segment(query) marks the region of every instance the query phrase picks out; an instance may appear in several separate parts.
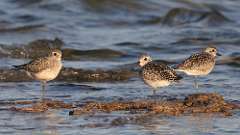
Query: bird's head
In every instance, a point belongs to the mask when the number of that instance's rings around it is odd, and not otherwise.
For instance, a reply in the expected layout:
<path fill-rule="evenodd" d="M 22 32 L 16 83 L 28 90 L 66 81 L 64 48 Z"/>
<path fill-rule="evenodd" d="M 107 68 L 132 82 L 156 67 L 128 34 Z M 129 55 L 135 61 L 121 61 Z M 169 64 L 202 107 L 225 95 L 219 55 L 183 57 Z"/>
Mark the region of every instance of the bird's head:
<path fill-rule="evenodd" d="M 57 49 L 52 49 L 49 54 L 49 56 L 53 57 L 59 60 L 63 59 L 62 58 L 62 54 L 61 50 Z"/>
<path fill-rule="evenodd" d="M 144 54 L 140 56 L 139 59 L 138 63 L 140 67 L 142 67 L 153 60 L 151 58 L 149 55 L 145 54 Z"/>
<path fill-rule="evenodd" d="M 204 52 L 208 53 L 215 57 L 218 55 L 219 56 L 220 56 L 222 55 L 217 52 L 217 48 L 215 47 L 208 47 L 204 49 Z"/>

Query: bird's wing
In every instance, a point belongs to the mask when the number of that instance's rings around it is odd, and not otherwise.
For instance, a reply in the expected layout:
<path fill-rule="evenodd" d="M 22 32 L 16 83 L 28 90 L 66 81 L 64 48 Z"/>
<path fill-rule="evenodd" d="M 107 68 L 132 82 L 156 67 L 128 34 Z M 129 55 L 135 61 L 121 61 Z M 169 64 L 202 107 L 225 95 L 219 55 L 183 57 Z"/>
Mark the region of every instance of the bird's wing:
<path fill-rule="evenodd" d="M 176 80 L 180 80 L 182 77 L 176 74 L 176 73 L 173 69 L 168 66 L 164 64 L 153 63 L 149 63 L 148 68 L 147 66 L 147 70 L 149 70 L 152 76 L 152 79 L 170 80 L 174 81 Z"/>
<path fill-rule="evenodd" d="M 23 69 L 30 72 L 36 73 L 43 70 L 47 69 L 51 66 L 49 61 L 47 57 L 41 57 L 43 58 L 38 58 L 29 62 L 29 63 L 17 66 L 14 66 L 18 69 Z"/>
<path fill-rule="evenodd" d="M 204 53 L 196 53 L 198 54 L 194 54 L 190 56 L 190 57 L 185 60 L 180 64 L 177 67 L 177 69 L 193 69 L 198 68 L 205 65 L 205 64 L 209 64 L 207 63 L 214 61 L 214 58 L 211 57 L 210 54 Z"/>
<path fill-rule="evenodd" d="M 162 68 L 157 68 L 161 70 L 157 72 L 161 73 L 158 75 L 162 77 L 160 78 L 166 79 L 164 80 L 169 80 L 173 81 L 180 80 L 182 77 L 178 75 L 177 74 L 172 68 L 164 64 L 163 64 L 158 65 L 160 64 L 156 65 L 161 67 Z"/>
<path fill-rule="evenodd" d="M 185 69 L 189 68 L 193 66 L 193 62 L 191 62 L 197 60 L 200 55 L 201 54 L 192 54 L 191 56 L 186 59 L 180 64 L 177 66 L 177 69 Z"/>

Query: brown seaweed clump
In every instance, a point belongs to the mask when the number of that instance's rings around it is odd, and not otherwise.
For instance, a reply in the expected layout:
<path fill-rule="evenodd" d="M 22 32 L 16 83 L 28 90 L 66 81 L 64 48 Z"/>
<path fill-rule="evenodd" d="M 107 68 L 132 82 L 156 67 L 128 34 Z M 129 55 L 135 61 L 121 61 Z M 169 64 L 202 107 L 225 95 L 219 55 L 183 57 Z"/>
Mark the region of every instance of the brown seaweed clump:
<path fill-rule="evenodd" d="M 32 104 L 32 106 L 24 107 L 12 107 L 9 109 L 13 111 L 24 112 L 32 112 L 30 113 L 44 112 L 48 110 L 49 109 L 58 109 L 62 108 L 69 109 L 73 108 L 73 105 L 69 103 L 64 103 L 63 101 L 53 100 L 45 100 L 43 101 L 34 103 L 36 102 L 32 101 L 33 102 L 28 101 L 14 102 L 15 105 L 19 105 L 19 104 L 21 105 Z"/>
<path fill-rule="evenodd" d="M 71 115 L 79 115 L 86 114 L 90 113 L 90 114 L 98 112 L 102 112 L 123 111 L 133 111 L 131 110 L 139 111 L 143 111 L 147 113 L 154 114 L 163 114 L 167 115 L 176 116 L 186 114 L 207 113 L 219 113 L 223 114 L 227 116 L 231 115 L 231 110 L 236 109 L 240 109 L 239 105 L 233 103 L 229 103 L 224 100 L 222 96 L 216 93 L 201 93 L 197 94 L 193 94 L 188 96 L 183 100 L 181 100 L 175 99 L 177 100 L 163 101 L 144 100 L 132 101 L 123 102 L 101 103 L 95 103 L 97 102 L 88 103 L 84 106 L 80 108 L 76 109 L 73 110 L 68 113 Z"/>

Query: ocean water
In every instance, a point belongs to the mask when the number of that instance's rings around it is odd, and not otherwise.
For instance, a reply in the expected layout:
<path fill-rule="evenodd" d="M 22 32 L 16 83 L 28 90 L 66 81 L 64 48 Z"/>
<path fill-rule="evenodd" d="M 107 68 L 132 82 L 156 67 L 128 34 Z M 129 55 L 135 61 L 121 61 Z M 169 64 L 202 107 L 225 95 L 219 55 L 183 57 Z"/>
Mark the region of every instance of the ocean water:
<path fill-rule="evenodd" d="M 197 78 L 201 88 L 197 90 L 193 88 L 193 78 L 183 75 L 184 79 L 181 83 L 159 89 L 158 94 L 166 94 L 175 97 L 200 92 L 210 93 L 215 92 L 219 93 L 228 101 L 240 102 L 240 85 L 239 81 L 240 73 L 240 2 L 235 0 L 211 0 L 207 1 L 201 0 L 131 0 L 127 1 L 119 0 L 1 0 L 0 5 L 0 66 L 1 70 L 0 81 L 0 101 L 35 100 L 41 96 L 40 83 L 26 79 L 22 76 L 14 75 L 10 78 L 12 65 L 22 64 L 29 61 L 33 55 L 38 55 L 43 47 L 30 48 L 30 52 L 23 55 L 16 53 L 25 49 L 25 45 L 40 39 L 49 40 L 60 39 L 64 44 L 60 47 L 64 50 L 64 67 L 68 68 L 88 70 L 114 70 L 124 69 L 133 71 L 137 68 L 136 63 L 140 54 L 147 53 L 151 55 L 153 59 L 163 61 L 172 66 L 180 62 L 191 54 L 197 52 L 211 44 L 217 47 L 222 56 L 217 58 L 217 63 L 212 73 L 205 77 Z M 95 134 L 154 135 L 162 134 L 166 135 L 207 134 L 223 134 L 236 135 L 240 134 L 240 115 L 239 110 L 234 111 L 231 117 L 223 117 L 216 115 L 178 116 L 168 116 L 158 115 L 146 118 L 142 121 L 135 121 L 122 125 L 114 125 L 110 122 L 115 119 L 132 115 L 126 112 L 101 113 L 95 115 L 68 116 L 69 109 L 53 109 L 43 113 L 21 113 L 8 110 L 11 105 L 2 105 L 0 111 L 0 134 L 9 134 L 26 135 L 35 134 L 48 135 Z M 109 79 L 100 81 L 84 79 L 59 78 L 48 83 L 46 97 L 53 99 L 60 100 L 71 103 L 84 103 L 89 101 L 106 102 L 121 100 L 143 99 L 149 96 L 152 92 L 137 75 L 126 79 L 114 80 Z M 66 53 L 70 49 L 72 53 Z"/>

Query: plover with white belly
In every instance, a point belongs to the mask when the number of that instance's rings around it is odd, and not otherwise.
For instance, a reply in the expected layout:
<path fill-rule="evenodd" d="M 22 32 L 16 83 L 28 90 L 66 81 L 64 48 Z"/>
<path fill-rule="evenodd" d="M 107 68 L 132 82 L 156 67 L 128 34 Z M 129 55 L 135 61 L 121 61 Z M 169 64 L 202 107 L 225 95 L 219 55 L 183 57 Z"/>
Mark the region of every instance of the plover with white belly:
<path fill-rule="evenodd" d="M 55 79 L 58 75 L 62 67 L 62 61 L 61 63 L 62 57 L 62 52 L 58 49 L 51 49 L 47 57 L 41 57 L 33 60 L 26 64 L 15 66 L 13 66 L 17 69 L 21 70 L 25 70 L 30 77 L 41 82 L 42 86 L 42 98 L 44 98 L 45 88 L 46 83 L 51 80 Z"/>
<path fill-rule="evenodd" d="M 182 64 L 177 65 L 176 71 L 180 71 L 186 73 L 187 75 L 194 76 L 195 78 L 194 82 L 195 86 L 195 88 L 198 88 L 197 80 L 197 76 L 205 76 L 209 74 L 213 69 L 215 65 L 215 59 L 217 55 L 220 56 L 222 55 L 218 53 L 216 48 L 214 47 L 206 47 L 202 52 L 193 54 L 188 58 L 181 63 Z"/>
<path fill-rule="evenodd" d="M 176 73 L 173 69 L 166 65 L 161 63 L 157 63 L 153 61 L 149 55 L 143 54 L 145 55 L 141 55 L 139 59 L 139 65 L 141 68 L 141 75 L 145 83 L 153 88 L 153 95 L 155 95 L 156 89 L 162 87 L 168 86 L 169 85 L 173 82 L 175 82 L 179 81 L 182 77 L 176 74 Z"/>

